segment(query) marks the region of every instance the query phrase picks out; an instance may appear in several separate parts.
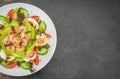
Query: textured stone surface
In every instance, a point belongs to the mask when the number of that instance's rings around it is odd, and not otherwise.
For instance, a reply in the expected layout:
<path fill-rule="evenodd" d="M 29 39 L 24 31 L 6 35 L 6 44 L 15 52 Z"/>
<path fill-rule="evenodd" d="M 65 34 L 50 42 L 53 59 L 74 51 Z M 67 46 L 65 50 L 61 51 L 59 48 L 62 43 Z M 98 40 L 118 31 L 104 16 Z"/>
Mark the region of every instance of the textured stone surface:
<path fill-rule="evenodd" d="M 46 67 L 40 71 L 32 75 L 25 77 L 19 77 L 21 78 L 7 76 L 2 74 L 0 74 L 0 79 L 120 79 L 120 27 L 120 1 L 114 0 L 98 0 L 100 1 L 94 0 L 0 0 L 0 6 L 2 6 L 9 3 L 16 2 L 20 2 L 29 3 L 37 6 L 45 11 L 51 18 L 55 24 L 58 36 L 57 49 L 56 49 L 54 57 L 52 59 Z"/>

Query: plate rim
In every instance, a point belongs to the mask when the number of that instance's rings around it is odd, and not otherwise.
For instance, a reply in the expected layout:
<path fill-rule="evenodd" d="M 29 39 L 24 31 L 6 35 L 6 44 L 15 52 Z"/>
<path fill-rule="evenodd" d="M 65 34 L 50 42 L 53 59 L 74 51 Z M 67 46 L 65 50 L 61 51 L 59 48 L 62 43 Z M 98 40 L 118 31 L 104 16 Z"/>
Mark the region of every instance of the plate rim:
<path fill-rule="evenodd" d="M 20 76 L 16 75 L 18 76 L 14 75 L 10 75 L 5 73 L 0 72 L 2 74 L 15 77 L 19 77 L 28 76 L 36 73 L 45 68 L 52 59 L 55 54 L 55 53 L 57 46 L 57 33 L 55 25 L 53 22 L 53 20 L 51 18 L 44 10 L 37 6 L 33 4 L 20 2 L 14 2 L 12 3 L 4 4 L 4 5 L 0 7 L 0 8 L 10 5 L 15 5 L 19 4 L 24 5 L 29 5 L 39 9 L 49 18 L 53 25 L 54 30 L 55 38 L 54 44 L 55 46 L 53 50 L 53 53 L 51 57 L 45 65 L 40 69 L 39 69 L 36 71 L 32 73 L 24 75 L 18 75 Z"/>

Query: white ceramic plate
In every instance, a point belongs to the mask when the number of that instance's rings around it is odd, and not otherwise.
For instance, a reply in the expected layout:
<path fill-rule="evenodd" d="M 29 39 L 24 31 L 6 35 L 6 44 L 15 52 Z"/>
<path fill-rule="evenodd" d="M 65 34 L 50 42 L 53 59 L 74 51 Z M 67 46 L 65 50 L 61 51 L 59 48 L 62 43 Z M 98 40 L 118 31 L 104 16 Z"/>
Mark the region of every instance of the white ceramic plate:
<path fill-rule="evenodd" d="M 14 3 L 10 4 L 0 7 L 0 15 L 2 15 L 6 16 L 9 10 L 14 8 L 21 7 L 26 8 L 29 12 L 31 17 L 31 15 L 36 15 L 40 16 L 41 19 L 46 22 L 47 26 L 47 28 L 46 32 L 52 35 L 52 37 L 49 41 L 49 43 L 51 47 L 49 53 L 44 56 L 40 56 L 40 59 L 41 61 L 38 66 L 34 66 L 34 67 L 36 70 L 36 71 L 32 73 L 28 70 L 25 70 L 21 68 L 15 67 L 17 68 L 9 69 L 5 68 L 0 65 L 0 72 L 7 75 L 14 76 L 24 76 L 32 74 L 40 70 L 49 62 L 53 55 L 55 51 L 56 47 L 57 39 L 56 30 L 54 25 L 51 19 L 50 18 L 44 11 L 37 7 L 29 4 L 21 3 Z"/>

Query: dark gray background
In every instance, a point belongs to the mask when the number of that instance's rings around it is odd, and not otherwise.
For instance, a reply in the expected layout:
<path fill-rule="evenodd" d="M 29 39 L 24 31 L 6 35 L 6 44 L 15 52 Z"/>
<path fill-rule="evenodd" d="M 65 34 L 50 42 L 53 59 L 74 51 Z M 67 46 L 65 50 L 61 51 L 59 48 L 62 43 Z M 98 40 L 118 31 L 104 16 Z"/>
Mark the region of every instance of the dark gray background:
<path fill-rule="evenodd" d="M 54 23 L 57 31 L 58 38 L 57 47 L 54 55 L 52 59 L 47 66 L 40 71 L 32 75 L 25 77 L 19 77 L 21 78 L 7 76 L 2 74 L 0 74 L 0 79 L 120 79 L 120 1 L 114 0 L 0 0 L 0 6 L 2 6 L 9 3 L 16 2 L 23 2 L 32 4 L 37 6 L 42 9 L 50 16 Z M 16 72 L 12 72 L 10 73 L 14 73 Z"/>

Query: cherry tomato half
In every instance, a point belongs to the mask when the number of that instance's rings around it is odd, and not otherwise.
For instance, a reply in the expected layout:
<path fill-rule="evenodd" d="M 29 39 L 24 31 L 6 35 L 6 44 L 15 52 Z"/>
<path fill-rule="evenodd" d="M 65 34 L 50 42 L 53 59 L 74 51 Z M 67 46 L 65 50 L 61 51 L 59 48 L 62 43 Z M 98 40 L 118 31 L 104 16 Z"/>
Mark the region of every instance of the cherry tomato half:
<path fill-rule="evenodd" d="M 47 38 L 51 38 L 52 36 L 51 35 L 46 33 L 47 34 L 45 34 Z"/>
<path fill-rule="evenodd" d="M 12 21 L 14 12 L 14 9 L 12 9 L 8 12 L 7 16 L 10 21 Z"/>
<path fill-rule="evenodd" d="M 13 62 L 9 63 L 6 67 L 7 68 L 13 68 L 18 65 L 18 62 Z"/>
<path fill-rule="evenodd" d="M 34 50 L 36 52 L 37 47 L 35 45 Z"/>
<path fill-rule="evenodd" d="M 34 62 L 37 66 L 39 63 L 39 59 L 38 55 L 37 55 L 34 61 Z"/>
<path fill-rule="evenodd" d="M 29 21 L 29 23 L 33 28 L 33 23 Z"/>
<path fill-rule="evenodd" d="M 34 20 L 38 21 L 40 17 L 35 15 L 36 16 L 31 16 L 31 18 L 36 19 Z"/>

